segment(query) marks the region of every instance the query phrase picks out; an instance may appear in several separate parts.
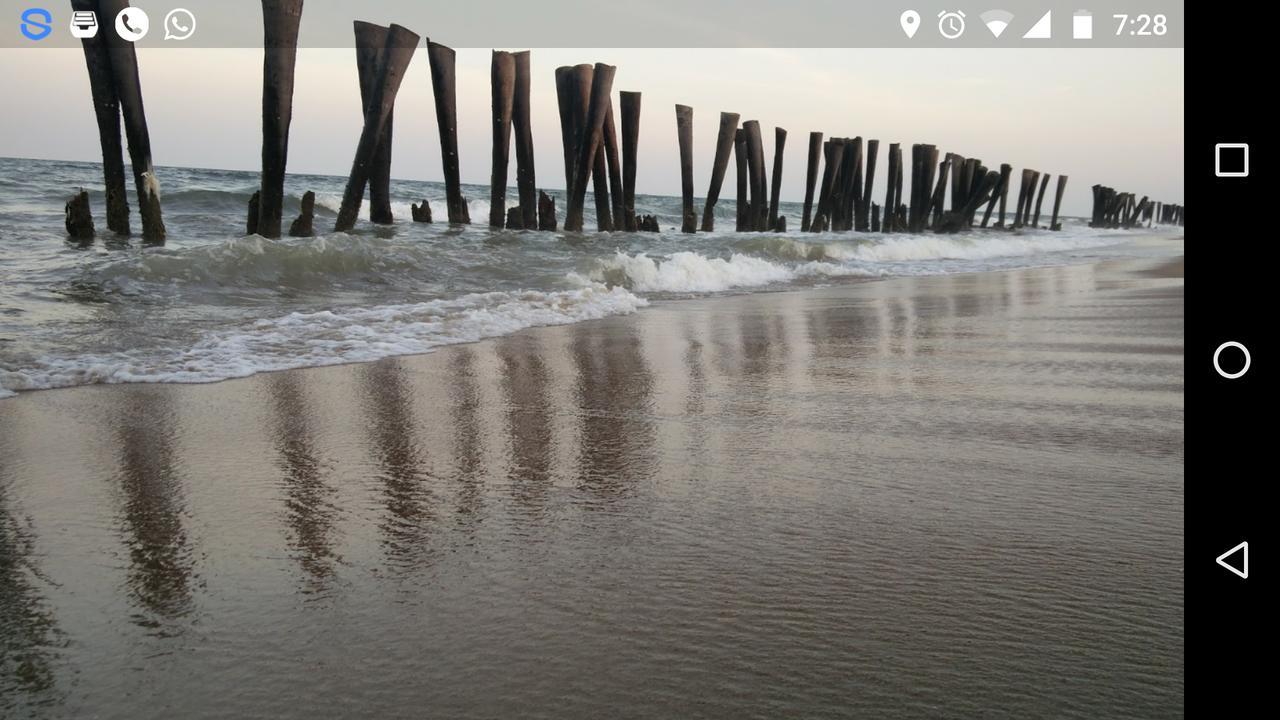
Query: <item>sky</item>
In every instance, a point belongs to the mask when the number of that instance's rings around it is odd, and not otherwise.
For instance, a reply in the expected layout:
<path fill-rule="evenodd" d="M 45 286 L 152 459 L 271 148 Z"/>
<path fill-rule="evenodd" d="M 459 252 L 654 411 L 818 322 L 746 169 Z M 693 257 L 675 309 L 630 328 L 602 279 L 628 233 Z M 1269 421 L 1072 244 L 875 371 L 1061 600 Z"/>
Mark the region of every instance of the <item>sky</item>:
<path fill-rule="evenodd" d="M 538 186 L 558 189 L 565 185 L 553 72 L 556 66 L 600 62 L 616 65 L 614 103 L 620 89 L 643 92 L 637 187 L 640 193 L 679 195 L 680 181 L 674 104 L 693 106 L 695 194 L 706 195 L 721 110 L 760 121 L 771 164 L 774 126 L 787 128 L 782 198 L 803 200 L 808 133 L 881 139 L 881 174 L 888 143 L 926 142 L 997 167 L 1002 162 L 1070 177 L 1064 213 L 1088 214 L 1091 184 L 1099 183 L 1167 202 L 1183 201 L 1183 53 L 1182 49 L 609 49 L 534 49 L 531 54 L 533 125 Z M 262 50 L 214 48 L 139 48 L 140 71 L 155 164 L 257 171 L 260 167 Z M 0 116 L 0 156 L 96 161 L 101 159 L 83 55 L 78 49 L 0 49 L 0 93 L 10 99 Z M 299 49 L 289 156 L 289 172 L 345 175 L 350 168 L 362 121 L 353 49 Z M 392 177 L 440 181 L 442 172 L 426 50 L 418 49 L 397 98 Z M 457 49 L 459 141 L 462 181 L 488 184 L 491 148 L 489 48 Z M 515 184 L 514 147 L 508 184 Z M 733 196 L 731 176 L 723 196 Z"/>

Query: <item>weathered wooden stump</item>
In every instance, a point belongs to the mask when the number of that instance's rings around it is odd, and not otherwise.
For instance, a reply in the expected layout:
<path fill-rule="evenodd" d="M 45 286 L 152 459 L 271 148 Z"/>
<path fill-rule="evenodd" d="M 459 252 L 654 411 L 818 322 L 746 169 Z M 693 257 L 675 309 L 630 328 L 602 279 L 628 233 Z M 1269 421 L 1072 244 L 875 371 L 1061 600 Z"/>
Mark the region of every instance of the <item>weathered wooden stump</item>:
<path fill-rule="evenodd" d="M 736 168 L 736 231 L 741 232 L 748 230 L 750 213 L 748 195 L 749 176 L 748 167 L 746 135 L 744 130 L 740 128 L 735 131 L 734 144 L 734 153 Z"/>
<path fill-rule="evenodd" d="M 721 112 L 715 155 L 712 168 L 712 173 L 704 206 L 701 227 L 702 232 L 714 231 L 714 209 L 720 194 L 730 157 L 733 151 L 740 117 L 737 113 Z"/>
<path fill-rule="evenodd" d="M 249 235 L 257 234 L 260 216 L 261 193 L 259 189 L 252 194 L 248 204 L 248 210 L 246 222 L 246 234 Z"/>
<path fill-rule="evenodd" d="M 945 209 L 944 204 L 949 175 L 954 156 L 949 152 L 939 165 L 936 185 L 932 194 L 930 202 L 930 216 L 929 225 L 935 232 L 939 229 L 943 213 Z"/>
<path fill-rule="evenodd" d="M 394 24 L 388 29 L 375 83 L 372 87 L 365 120 L 335 225 L 335 231 L 344 232 L 354 228 L 378 146 L 383 138 L 387 119 L 390 114 L 403 77 L 420 39 L 418 35 L 404 27 Z"/>
<path fill-rule="evenodd" d="M 622 116 L 623 188 L 624 228 L 628 231 L 637 231 L 637 222 L 635 208 L 635 193 L 636 183 L 639 123 L 641 108 L 641 92 L 620 91 L 619 96 L 620 111 Z"/>
<path fill-rule="evenodd" d="M 110 54 L 102 32 L 81 40 L 87 69 L 102 153 L 107 227 L 110 231 L 125 235 L 130 234 L 129 217 L 120 123 L 121 112 L 112 77 Z M 72 0 L 72 10 L 97 12 L 97 0 Z"/>
<path fill-rule="evenodd" d="M 871 232 L 877 232 L 881 231 L 880 208 L 879 204 L 872 202 L 871 205 L 871 217 L 870 228 Z"/>
<path fill-rule="evenodd" d="M 514 52 L 515 78 L 512 114 L 515 138 L 517 167 L 517 183 L 520 207 L 522 211 L 521 228 L 532 229 L 538 227 L 537 209 L 538 205 L 534 152 L 531 124 L 531 86 L 530 51 Z"/>
<path fill-rule="evenodd" d="M 872 199 L 879 144 L 879 139 L 869 139 L 866 146 L 865 176 L 858 223 L 855 227 L 856 231 L 865 232 L 871 229 L 870 213 L 873 206 Z"/>
<path fill-rule="evenodd" d="M 511 129 L 515 88 L 515 59 L 510 52 L 493 50 L 491 58 L 492 161 L 489 224 L 493 228 L 504 228 L 508 219 L 505 208 L 510 150 Z"/>
<path fill-rule="evenodd" d="M 386 40 L 389 28 L 357 20 L 354 24 L 357 64 L 363 114 L 367 117 L 370 110 L 370 103 L 385 57 Z M 390 205 L 390 182 L 393 111 L 388 113 L 385 126 L 378 141 L 369 164 L 368 179 L 370 221 L 379 224 L 390 224 L 394 221 Z"/>
<path fill-rule="evenodd" d="M 641 220 L 639 226 L 640 231 L 651 232 L 660 232 L 660 227 L 656 215 L 644 215 Z"/>
<path fill-rule="evenodd" d="M 110 58 L 110 68 L 114 89 L 122 112 L 131 164 L 138 196 L 144 243 L 152 245 L 164 244 L 166 235 L 160 203 L 160 190 L 152 160 L 150 141 L 144 108 L 134 44 L 125 40 L 116 33 L 109 30 L 98 33 L 105 37 Z M 128 4 L 127 0 L 98 0 L 98 15 L 106 23 L 117 16 Z"/>
<path fill-rule="evenodd" d="M 617 231 L 626 230 L 626 212 L 624 198 L 625 189 L 622 178 L 622 169 L 620 161 L 618 137 L 611 100 L 605 118 L 603 141 L 603 150 L 607 161 L 612 215 L 612 229 Z"/>
<path fill-rule="evenodd" d="M 543 191 L 539 191 L 538 206 L 538 229 L 546 231 L 555 231 L 557 227 L 555 200 Z"/>
<path fill-rule="evenodd" d="M 301 200 L 300 214 L 290 225 L 289 233 L 290 237 L 311 237 L 315 235 L 314 228 L 314 215 L 315 195 L 314 191 L 306 191 Z"/>
<path fill-rule="evenodd" d="M 593 164 L 602 142 L 604 121 L 610 104 L 612 84 L 616 67 L 597 62 L 590 76 L 576 83 L 575 91 L 580 98 L 584 96 L 588 98 L 586 118 L 579 135 L 582 139 L 575 163 L 572 192 L 569 197 L 564 226 L 565 231 L 582 232 L 586 187 Z"/>
<path fill-rule="evenodd" d="M 682 233 L 694 233 L 697 228 L 697 219 L 693 199 L 693 142 L 692 137 L 693 111 L 690 106 L 678 104 L 675 106 L 681 175 L 682 209 Z"/>
<path fill-rule="evenodd" d="M 411 204 L 411 217 L 413 222 L 420 223 L 432 223 L 432 215 L 430 206 L 428 201 L 425 198 L 421 204 Z"/>
<path fill-rule="evenodd" d="M 780 189 L 782 179 L 784 152 L 787 134 L 786 130 L 780 127 L 775 127 L 775 147 L 773 161 L 768 219 L 769 228 L 776 231 L 779 217 Z"/>
<path fill-rule="evenodd" d="M 844 152 L 844 143 L 839 138 L 833 138 L 824 144 L 825 161 L 819 197 L 817 216 L 822 219 L 817 230 L 811 225 L 811 231 L 822 232 L 831 227 L 833 195 L 836 191 L 839 171 L 843 162 Z"/>
<path fill-rule="evenodd" d="M 852 169 L 852 175 L 844 225 L 844 230 L 855 230 L 860 227 L 866 225 L 865 210 L 862 201 L 864 194 L 863 184 L 864 146 L 862 137 L 858 136 L 853 139 L 855 156 Z"/>
<path fill-rule="evenodd" d="M 520 206 L 515 206 L 508 209 L 505 228 L 509 230 L 519 230 L 524 228 L 523 222 L 523 218 Z"/>
<path fill-rule="evenodd" d="M 1001 203 L 1003 209 L 1003 202 L 1002 198 L 1007 191 L 1007 187 L 1011 171 L 1011 166 L 1003 163 L 1000 167 L 1000 177 L 997 187 L 987 205 L 981 225 L 984 229 L 987 227 L 997 201 Z M 1003 221 L 1003 217 L 1001 217 L 996 227 L 1002 226 Z"/>
<path fill-rule="evenodd" d="M 787 218 L 784 216 L 779 216 L 776 220 L 773 229 L 776 232 L 783 233 L 787 233 Z"/>
<path fill-rule="evenodd" d="M 806 175 L 806 185 L 805 198 L 801 223 L 801 232 L 808 232 L 810 228 L 814 197 L 818 174 L 819 164 L 822 160 L 823 146 L 823 133 L 814 131 L 809 134 L 808 160 Z"/>
<path fill-rule="evenodd" d="M 82 189 L 67 201 L 64 211 L 64 222 L 66 230 L 71 239 L 79 241 L 91 241 L 96 234 L 87 191 Z"/>
<path fill-rule="evenodd" d="M 886 184 L 886 197 L 884 205 L 884 215 L 881 224 L 881 230 L 886 233 L 894 231 L 894 213 L 898 205 L 896 193 L 901 191 L 899 178 L 901 171 L 900 145 L 892 142 L 889 147 Z"/>
<path fill-rule="evenodd" d="M 1051 176 L 1046 172 L 1041 179 L 1034 209 L 1032 224 L 1033 228 L 1038 228 L 1042 205 L 1047 187 Z"/>
<path fill-rule="evenodd" d="M 1019 194 L 1017 200 L 1013 228 L 1019 228 L 1023 226 L 1024 222 L 1023 210 L 1026 205 L 1026 198 L 1031 177 L 1032 170 L 1025 168 L 1022 171 Z"/>
<path fill-rule="evenodd" d="M 610 193 L 609 194 L 607 164 L 603 128 L 602 123 L 601 141 L 592 160 L 592 169 L 591 178 L 593 185 L 593 199 L 596 210 L 597 224 L 597 230 L 601 232 L 611 232 L 613 228 Z M 606 109 L 606 121 L 609 113 Z"/>
<path fill-rule="evenodd" d="M 972 218 L 982 204 L 986 202 L 999 183 L 1000 175 L 997 171 L 988 171 L 981 178 L 976 192 L 969 193 L 965 203 L 959 211 L 945 213 L 940 224 L 939 231 L 947 233 L 955 233 L 968 228 L 972 222 Z"/>
<path fill-rule="evenodd" d="M 470 224 L 467 202 L 461 191 L 457 135 L 456 90 L 456 54 L 454 50 L 441 44 L 428 41 L 427 46 L 440 142 L 443 171 L 446 188 L 448 220 L 450 224 Z"/>
<path fill-rule="evenodd" d="M 748 229 L 754 231 L 764 230 L 767 219 L 767 183 L 765 175 L 762 137 L 758 120 L 750 120 L 743 123 L 743 129 L 746 142 L 749 182 L 750 199 L 748 211 L 749 218 Z"/>

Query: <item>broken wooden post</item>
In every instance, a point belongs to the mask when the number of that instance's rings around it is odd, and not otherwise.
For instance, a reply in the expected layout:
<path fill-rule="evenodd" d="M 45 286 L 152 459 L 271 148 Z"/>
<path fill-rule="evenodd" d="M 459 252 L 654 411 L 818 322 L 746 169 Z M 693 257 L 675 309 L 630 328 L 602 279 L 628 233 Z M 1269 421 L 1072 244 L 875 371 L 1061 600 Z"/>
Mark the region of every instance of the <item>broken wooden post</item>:
<path fill-rule="evenodd" d="M 1015 210 L 1015 216 L 1012 228 L 1016 229 L 1022 226 L 1024 221 L 1023 214 L 1023 209 L 1026 203 L 1026 198 L 1032 170 L 1024 168 L 1022 172 L 1019 192 Z"/>
<path fill-rule="evenodd" d="M 979 192 L 989 169 L 977 159 L 970 160 L 974 165 L 971 171 L 972 182 L 970 187 L 969 196 Z M 975 208 L 974 213 L 969 214 L 966 218 L 967 225 L 971 227 L 974 223 Z M 994 187 L 991 192 L 994 193 L 995 189 Z M 988 202 L 985 198 L 983 202 Z"/>
<path fill-rule="evenodd" d="M 949 173 L 954 155 L 949 152 L 941 162 L 938 169 L 937 182 L 930 201 L 930 216 L 928 224 L 936 232 L 940 226 L 944 209 L 944 205 Z"/>
<path fill-rule="evenodd" d="M 768 218 L 768 230 L 777 231 L 779 217 L 780 187 L 782 178 L 784 150 L 787 135 L 787 131 L 780 127 L 775 127 L 775 147 L 773 159 L 771 190 Z"/>
<path fill-rule="evenodd" d="M 853 139 L 856 155 L 852 171 L 853 175 L 845 222 L 845 230 L 854 230 L 866 224 L 865 213 L 862 199 L 864 195 L 863 184 L 863 138 L 859 136 Z"/>
<path fill-rule="evenodd" d="M 102 153 L 107 226 L 110 231 L 125 235 L 129 234 L 129 210 L 126 187 L 120 124 L 120 107 L 111 73 L 110 57 L 103 32 L 81 40 L 87 69 Z M 74 11 L 97 11 L 97 0 L 71 0 Z"/>
<path fill-rule="evenodd" d="M 999 191 L 999 216 L 995 227 L 1001 228 L 1005 227 L 1007 197 L 1009 188 L 1011 183 L 1011 165 L 1001 164 L 1001 181 Z"/>
<path fill-rule="evenodd" d="M 149 135 L 144 108 L 136 56 L 133 43 L 125 40 L 113 31 L 104 30 L 100 33 L 105 36 L 110 57 L 110 67 L 114 89 L 122 112 L 131 164 L 138 196 L 144 244 L 164 244 L 166 231 L 161 212 L 159 184 L 152 161 Z M 129 5 L 127 0 L 100 0 L 98 15 L 105 25 Z"/>
<path fill-rule="evenodd" d="M 555 74 L 556 89 L 561 131 L 566 194 L 570 193 L 573 179 L 573 164 L 575 155 L 574 128 L 576 121 L 576 113 L 572 102 L 575 67 L 569 66 L 561 66 L 556 69 Z"/>
<path fill-rule="evenodd" d="M 413 222 L 420 223 L 432 223 L 432 217 L 431 209 L 428 201 L 425 198 L 421 204 L 411 204 L 411 217 Z"/>
<path fill-rule="evenodd" d="M 641 92 L 619 91 L 620 110 L 622 117 L 623 189 L 623 200 L 625 231 L 637 231 L 635 207 L 635 197 L 639 123 L 641 107 Z"/>
<path fill-rule="evenodd" d="M 922 147 L 922 175 L 921 200 L 922 206 L 918 218 L 919 228 L 914 232 L 922 232 L 929 226 L 932 192 L 936 170 L 935 169 L 939 164 L 939 152 L 936 146 L 925 143 Z"/>
<path fill-rule="evenodd" d="M 363 115 L 367 116 L 374 87 L 377 83 L 381 65 L 385 59 L 385 47 L 388 28 L 356 20 L 354 24 L 357 64 Z M 390 174 L 393 112 L 388 114 L 385 127 L 374 151 L 369 170 L 370 221 L 378 224 L 391 224 L 393 220 L 390 204 Z"/>
<path fill-rule="evenodd" d="M 573 189 L 569 198 L 564 227 L 566 231 L 582 232 L 586 188 L 593 162 L 601 146 L 604 122 L 610 102 L 612 84 L 616 67 L 597 62 L 590 77 L 576 84 L 575 92 L 587 94 L 589 99 L 585 122 L 580 135 L 582 142 L 575 164 Z"/>
<path fill-rule="evenodd" d="M 1042 177 L 1035 206 L 1032 224 L 1033 228 L 1038 228 L 1042 205 L 1046 189 L 1050 179 L 1050 174 L 1045 173 Z"/>
<path fill-rule="evenodd" d="M 1032 214 L 1037 187 L 1040 181 L 1041 173 L 1032 169 L 1026 200 L 1026 204 L 1022 214 L 1023 226 L 1032 222 Z"/>
<path fill-rule="evenodd" d="M 515 59 L 509 52 L 493 50 L 491 58 L 492 161 L 489 224 L 493 228 L 504 228 L 506 219 L 506 197 L 515 83 Z"/>
<path fill-rule="evenodd" d="M 976 211 L 989 197 L 999 183 L 999 173 L 995 171 L 984 171 L 982 175 L 977 182 L 976 189 L 968 194 L 964 205 L 956 212 L 949 212 L 945 214 L 939 227 L 939 232 L 955 233 L 968 228 Z"/>
<path fill-rule="evenodd" d="M 511 207 L 507 210 L 506 225 L 506 229 L 511 230 L 516 230 L 523 229 L 523 217 L 519 205 Z"/>
<path fill-rule="evenodd" d="M 871 203 L 870 226 L 870 232 L 878 232 L 881 230 L 880 209 L 879 204 L 873 202 Z"/>
<path fill-rule="evenodd" d="M 344 232 L 353 228 L 355 224 L 377 147 L 383 136 L 386 122 L 394 105 L 395 98 L 406 70 L 420 39 L 418 35 L 401 26 L 392 24 L 387 33 L 378 75 L 371 90 L 369 106 L 338 215 L 335 224 L 335 231 Z"/>
<path fill-rule="evenodd" d="M 743 123 L 743 128 L 747 144 L 747 153 L 750 197 L 748 230 L 757 231 L 765 229 L 764 225 L 767 221 L 767 190 L 765 176 L 762 137 L 758 121 L 750 120 Z"/>
<path fill-rule="evenodd" d="M 823 132 L 810 132 L 809 141 L 805 198 L 801 223 L 801 231 L 806 232 L 810 231 L 812 209 L 819 164 L 822 158 L 823 140 Z"/>
<path fill-rule="evenodd" d="M 543 191 L 539 191 L 538 204 L 538 230 L 555 231 L 557 227 L 555 200 Z"/>
<path fill-rule="evenodd" d="M 839 139 L 831 139 L 824 145 L 825 162 L 822 183 L 819 195 L 818 210 L 810 230 L 817 232 L 822 232 L 831 227 L 833 212 L 833 196 L 836 192 L 839 170 L 842 165 L 845 147 L 843 142 Z"/>
<path fill-rule="evenodd" d="M 680 161 L 682 197 L 682 233 L 695 233 L 697 225 L 697 219 L 693 201 L 693 144 L 692 135 L 693 111 L 690 106 L 678 104 L 675 107 Z"/>
<path fill-rule="evenodd" d="M 948 153 L 953 170 L 950 174 L 950 212 L 957 213 L 963 206 L 968 186 L 964 181 L 964 167 L 966 158 L 956 153 Z"/>
<path fill-rule="evenodd" d="M 988 203 L 981 225 L 984 229 L 987 227 L 996 203 L 999 201 L 1003 209 L 1003 196 L 1007 191 L 1007 187 L 1011 171 L 1011 166 L 1007 164 L 1002 164 L 1000 168 L 1000 179 Z M 997 222 L 997 227 L 1002 226 L 1003 218 Z"/>
<path fill-rule="evenodd" d="M 534 154 L 531 124 L 531 86 L 530 51 L 514 52 L 515 76 L 512 116 L 516 146 L 517 184 L 521 215 L 521 228 L 531 230 L 538 227 L 538 203 Z"/>
<path fill-rule="evenodd" d="M 593 160 L 591 178 L 593 185 L 593 199 L 596 210 L 597 230 L 601 232 L 611 232 L 613 228 L 611 205 L 608 183 L 608 174 L 602 122 L 601 131 L 601 139 Z M 606 121 L 609 113 L 607 109 L 605 115 Z M 611 104 L 611 98 L 605 101 Z"/>
<path fill-rule="evenodd" d="M 740 128 L 735 131 L 734 140 L 734 153 L 736 168 L 736 231 L 741 232 L 748 229 L 749 206 L 748 195 L 748 168 L 745 131 Z"/>
<path fill-rule="evenodd" d="M 95 230 L 87 191 L 82 189 L 67 202 L 64 211 L 64 224 L 69 237 L 82 242 L 93 240 Z"/>
<path fill-rule="evenodd" d="M 626 229 L 626 212 L 623 198 L 624 190 L 622 179 L 622 171 L 619 154 L 619 145 L 611 98 L 604 126 L 603 140 L 605 157 L 607 161 L 612 215 L 612 229 L 617 231 Z"/>
<path fill-rule="evenodd" d="M 446 188 L 448 220 L 450 224 L 470 224 L 467 202 L 461 191 L 457 137 L 456 88 L 456 54 L 454 50 L 441 44 L 428 41 L 427 46 L 440 142 L 443 171 Z"/>
<path fill-rule="evenodd" d="M 899 155 L 900 145 L 896 143 L 891 143 L 889 148 L 886 185 L 886 198 L 884 206 L 884 214 L 881 224 L 882 232 L 893 232 L 893 220 L 896 206 L 895 195 L 900 159 Z"/>
<path fill-rule="evenodd" d="M 877 161 L 879 143 L 878 139 L 871 139 L 867 141 L 865 155 L 866 159 L 865 166 L 865 175 L 859 220 L 855 227 L 857 231 L 865 232 L 872 229 L 870 215 L 873 205 L 872 201 L 875 173 Z M 878 220 L 874 224 L 878 227 Z"/>
<path fill-rule="evenodd" d="M 734 148 L 735 138 L 740 117 L 738 113 L 721 112 L 715 155 L 712 168 L 712 173 L 704 206 L 701 227 L 702 232 L 714 231 L 714 209 L 719 197 L 730 156 Z"/>
<path fill-rule="evenodd" d="M 858 174 L 861 163 L 861 137 L 852 139 L 845 138 L 841 140 L 844 147 L 836 185 L 835 198 L 832 210 L 832 230 L 847 231 L 852 229 L 855 197 L 862 193 Z"/>
<path fill-rule="evenodd" d="M 903 196 L 904 177 L 905 173 L 900 145 L 896 151 L 896 176 L 894 182 L 894 199 L 897 204 L 893 210 L 894 221 L 893 226 L 895 231 L 906 229 L 907 223 L 906 204 L 902 202 Z"/>
<path fill-rule="evenodd" d="M 249 235 L 257 234 L 260 215 L 260 208 L 261 194 L 260 190 L 255 190 L 250 199 L 248 205 L 248 212 L 246 222 L 246 234 Z"/>
<path fill-rule="evenodd" d="M 291 224 L 289 231 L 290 237 L 314 237 L 314 215 L 315 195 L 314 191 L 306 191 L 301 200 L 301 213 Z"/>

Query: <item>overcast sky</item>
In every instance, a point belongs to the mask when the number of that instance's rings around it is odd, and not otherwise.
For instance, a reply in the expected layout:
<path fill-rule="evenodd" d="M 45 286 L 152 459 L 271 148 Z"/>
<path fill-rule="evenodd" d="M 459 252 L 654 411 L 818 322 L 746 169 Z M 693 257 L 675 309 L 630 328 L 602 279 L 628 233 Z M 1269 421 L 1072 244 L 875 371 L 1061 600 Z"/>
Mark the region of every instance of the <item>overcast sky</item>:
<path fill-rule="evenodd" d="M 696 193 L 705 194 L 721 110 L 761 121 L 770 158 L 774 125 L 789 130 L 782 199 L 802 200 L 808 132 L 881 139 L 882 144 L 928 142 L 997 167 L 1000 162 L 1071 176 L 1064 212 L 1088 213 L 1090 184 L 1100 183 L 1173 203 L 1183 200 L 1183 51 L 1179 49 L 944 49 L 537 49 L 532 52 L 534 131 L 539 186 L 564 187 L 554 76 L 556 66 L 601 61 L 618 66 L 613 90 L 643 92 L 638 191 L 678 195 L 680 183 L 673 104 L 682 103 L 694 107 Z M 261 49 L 140 49 L 142 83 L 156 164 L 256 171 L 260 161 Z M 0 49 L 0 93 L 9 100 L 0 118 L 0 156 L 99 161 L 100 155 L 83 56 L 78 49 Z M 289 162 L 290 172 L 346 175 L 362 125 L 353 49 L 301 49 L 298 58 Z M 439 181 L 442 176 L 427 56 L 418 50 L 397 99 L 393 177 Z M 463 182 L 488 184 L 490 169 L 489 49 L 458 49 L 459 138 Z M 515 182 L 513 149 L 510 185 Z"/>

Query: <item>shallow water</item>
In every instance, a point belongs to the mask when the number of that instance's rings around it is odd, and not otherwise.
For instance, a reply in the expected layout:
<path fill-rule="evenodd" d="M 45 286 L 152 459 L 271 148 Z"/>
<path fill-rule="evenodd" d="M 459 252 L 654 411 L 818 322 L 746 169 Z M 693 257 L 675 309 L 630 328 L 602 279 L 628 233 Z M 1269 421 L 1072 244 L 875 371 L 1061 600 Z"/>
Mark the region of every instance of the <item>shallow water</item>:
<path fill-rule="evenodd" d="M 895 280 L 824 289 L 654 303 L 642 313 L 531 331 L 425 355 L 203 385 L 134 385 L 24 394 L 0 405 L 0 714 L 117 718 L 395 716 L 482 717 L 1177 717 L 1182 715 L 1183 322 L 1181 281 L 1083 266 Z"/>
<path fill-rule="evenodd" d="M 393 208 L 400 222 L 390 228 L 361 223 L 354 232 L 274 241 L 242 235 L 247 202 L 259 182 L 256 173 L 176 168 L 159 169 L 169 241 L 164 248 L 142 248 L 124 241 L 96 243 L 81 249 L 64 241 L 62 205 L 76 187 L 88 187 L 100 227 L 105 223 L 99 165 L 0 158 L 0 384 L 0 398 L 19 390 L 132 381 L 205 382 L 280 368 L 321 365 L 416 353 L 481 337 L 505 335 L 531 325 L 560 324 L 633 311 L 654 299 L 763 291 L 897 275 L 923 275 L 1084 262 L 1134 252 L 1126 244 L 1135 233 L 1092 230 L 1069 218 L 1064 232 L 972 233 L 957 236 L 716 232 L 691 236 L 675 232 L 681 206 L 677 197 L 638 196 L 637 211 L 659 216 L 664 233 L 579 234 L 489 231 L 487 188 L 465 186 L 475 224 L 466 228 L 408 223 L 409 204 L 429 197 L 437 219 L 445 216 L 442 185 L 397 180 Z M 284 223 L 298 213 L 298 198 L 308 189 L 318 193 L 316 229 L 331 228 L 345 179 L 325 176 L 289 176 Z M 717 205 L 718 226 L 732 228 L 735 200 L 726 197 Z M 802 208 L 783 202 L 780 210 L 796 228 Z M 589 197 L 586 227 L 596 225 Z M 552 191 L 563 217 L 563 194 Z"/>

